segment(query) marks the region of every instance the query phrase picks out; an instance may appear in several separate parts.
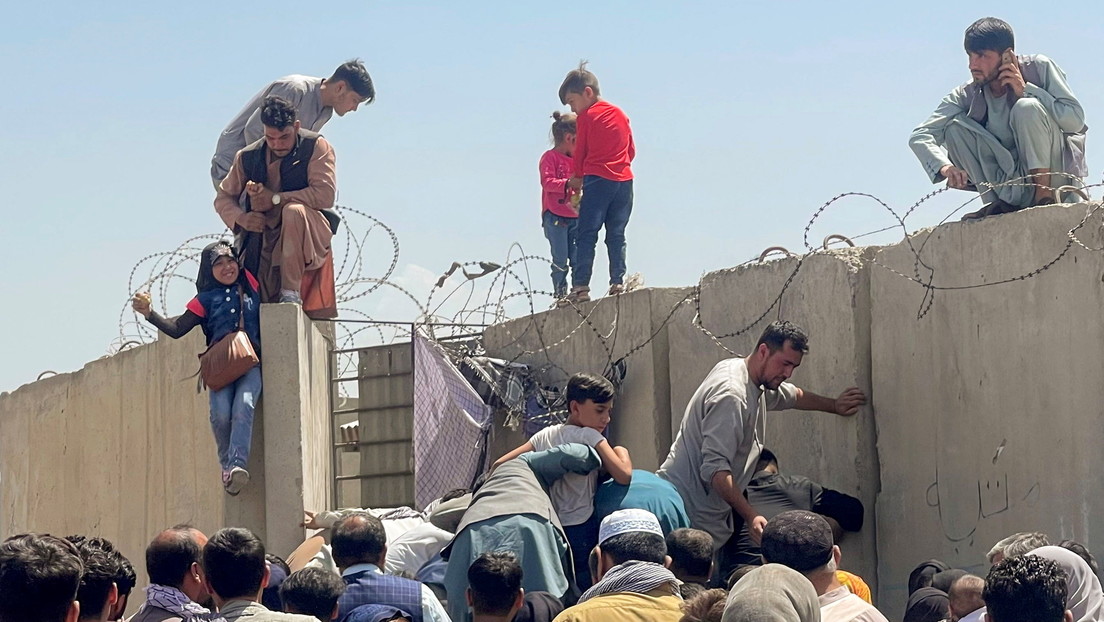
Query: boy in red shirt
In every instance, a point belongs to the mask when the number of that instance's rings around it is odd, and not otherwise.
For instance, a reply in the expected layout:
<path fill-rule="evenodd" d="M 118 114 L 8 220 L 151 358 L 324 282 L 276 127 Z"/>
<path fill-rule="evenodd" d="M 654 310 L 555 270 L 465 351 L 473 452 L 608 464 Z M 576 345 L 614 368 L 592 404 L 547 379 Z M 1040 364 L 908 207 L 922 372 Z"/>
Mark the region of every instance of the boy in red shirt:
<path fill-rule="evenodd" d="M 623 281 L 627 270 L 625 230 L 632 210 L 633 196 L 633 176 L 630 165 L 635 156 L 635 148 L 628 118 L 621 109 L 600 98 L 599 82 L 594 74 L 587 70 L 585 60 L 578 68 L 568 73 L 559 89 L 559 99 L 578 115 L 576 141 L 573 155 L 574 175 L 568 182 L 570 187 L 583 190 L 577 227 L 575 263 L 572 267 L 572 290 L 568 297 L 571 302 L 590 301 L 589 288 L 599 230 L 605 225 L 610 275 L 610 296 L 624 292 Z"/>

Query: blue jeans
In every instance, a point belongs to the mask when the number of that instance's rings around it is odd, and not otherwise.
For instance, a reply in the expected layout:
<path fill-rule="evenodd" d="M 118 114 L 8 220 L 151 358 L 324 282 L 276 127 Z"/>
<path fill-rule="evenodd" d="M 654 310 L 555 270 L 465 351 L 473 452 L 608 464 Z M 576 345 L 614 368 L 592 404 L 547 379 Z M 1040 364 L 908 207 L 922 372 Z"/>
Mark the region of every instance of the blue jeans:
<path fill-rule="evenodd" d="M 255 407 L 261 392 L 262 377 L 260 366 L 255 366 L 235 382 L 217 391 L 210 391 L 210 420 L 217 447 L 219 463 L 224 472 L 236 467 L 246 468 L 251 448 L 252 429 Z"/>
<path fill-rule="evenodd" d="M 591 175 L 583 178 L 583 193 L 578 221 L 576 261 L 572 268 L 572 286 L 589 286 L 592 273 L 599 230 L 605 225 L 605 239 L 609 260 L 610 284 L 622 284 L 627 269 L 625 230 L 631 214 L 633 201 L 633 180 L 618 182 Z"/>
<path fill-rule="evenodd" d="M 550 244 L 552 262 L 551 273 L 555 296 L 561 298 L 567 295 L 568 291 L 567 273 L 570 266 L 573 270 L 575 266 L 576 235 L 578 218 L 570 218 L 557 215 L 545 210 L 542 214 L 542 222 L 544 233 Z"/>

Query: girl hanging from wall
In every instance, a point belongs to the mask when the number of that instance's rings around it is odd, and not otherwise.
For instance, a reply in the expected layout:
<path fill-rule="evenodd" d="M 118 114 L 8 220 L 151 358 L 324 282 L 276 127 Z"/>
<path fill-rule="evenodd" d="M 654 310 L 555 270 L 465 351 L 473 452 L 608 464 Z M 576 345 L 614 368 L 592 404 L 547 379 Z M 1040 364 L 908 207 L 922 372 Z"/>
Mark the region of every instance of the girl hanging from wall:
<path fill-rule="evenodd" d="M 180 316 L 166 319 L 151 309 L 151 296 L 144 292 L 135 295 L 132 304 L 134 310 L 171 338 L 177 339 L 185 335 L 198 325 L 204 332 L 208 348 L 241 329 L 245 333 L 259 359 L 260 351 L 259 296 L 258 282 L 251 273 L 241 267 L 229 243 L 220 241 L 203 248 L 196 282 L 197 294 L 186 306 L 186 311 Z M 224 488 L 229 495 L 237 495 L 250 480 L 247 467 L 251 444 L 254 409 L 261 392 L 261 369 L 257 364 L 224 387 L 210 390 L 210 419 L 216 443 Z"/>

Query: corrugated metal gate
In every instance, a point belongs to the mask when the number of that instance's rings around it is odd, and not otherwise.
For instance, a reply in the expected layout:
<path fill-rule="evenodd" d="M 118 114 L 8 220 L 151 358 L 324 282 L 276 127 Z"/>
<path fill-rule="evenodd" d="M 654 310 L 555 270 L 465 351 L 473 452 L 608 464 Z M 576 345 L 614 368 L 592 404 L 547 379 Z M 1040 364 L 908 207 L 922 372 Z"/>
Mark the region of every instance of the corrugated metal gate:
<path fill-rule="evenodd" d="M 338 508 L 414 506 L 415 494 L 413 436 L 414 351 L 412 342 L 334 351 L 331 361 L 331 375 L 335 388 L 334 496 Z M 355 373 L 339 378 L 336 372 L 351 365 L 341 363 L 342 357 L 351 357 L 356 362 Z M 351 383 L 355 383 L 355 397 L 341 397 L 353 395 Z"/>

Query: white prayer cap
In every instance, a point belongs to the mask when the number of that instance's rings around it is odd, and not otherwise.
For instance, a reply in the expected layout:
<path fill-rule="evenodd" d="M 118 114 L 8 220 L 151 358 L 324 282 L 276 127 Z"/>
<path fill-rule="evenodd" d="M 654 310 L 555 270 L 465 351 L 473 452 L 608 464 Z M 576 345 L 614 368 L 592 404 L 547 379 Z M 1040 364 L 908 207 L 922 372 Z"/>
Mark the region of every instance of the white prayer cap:
<path fill-rule="evenodd" d="M 624 509 L 613 512 L 602 520 L 599 531 L 598 544 L 600 545 L 612 537 L 624 533 L 635 532 L 652 533 L 663 537 L 663 532 L 660 524 L 655 515 L 648 511 L 640 509 Z"/>

